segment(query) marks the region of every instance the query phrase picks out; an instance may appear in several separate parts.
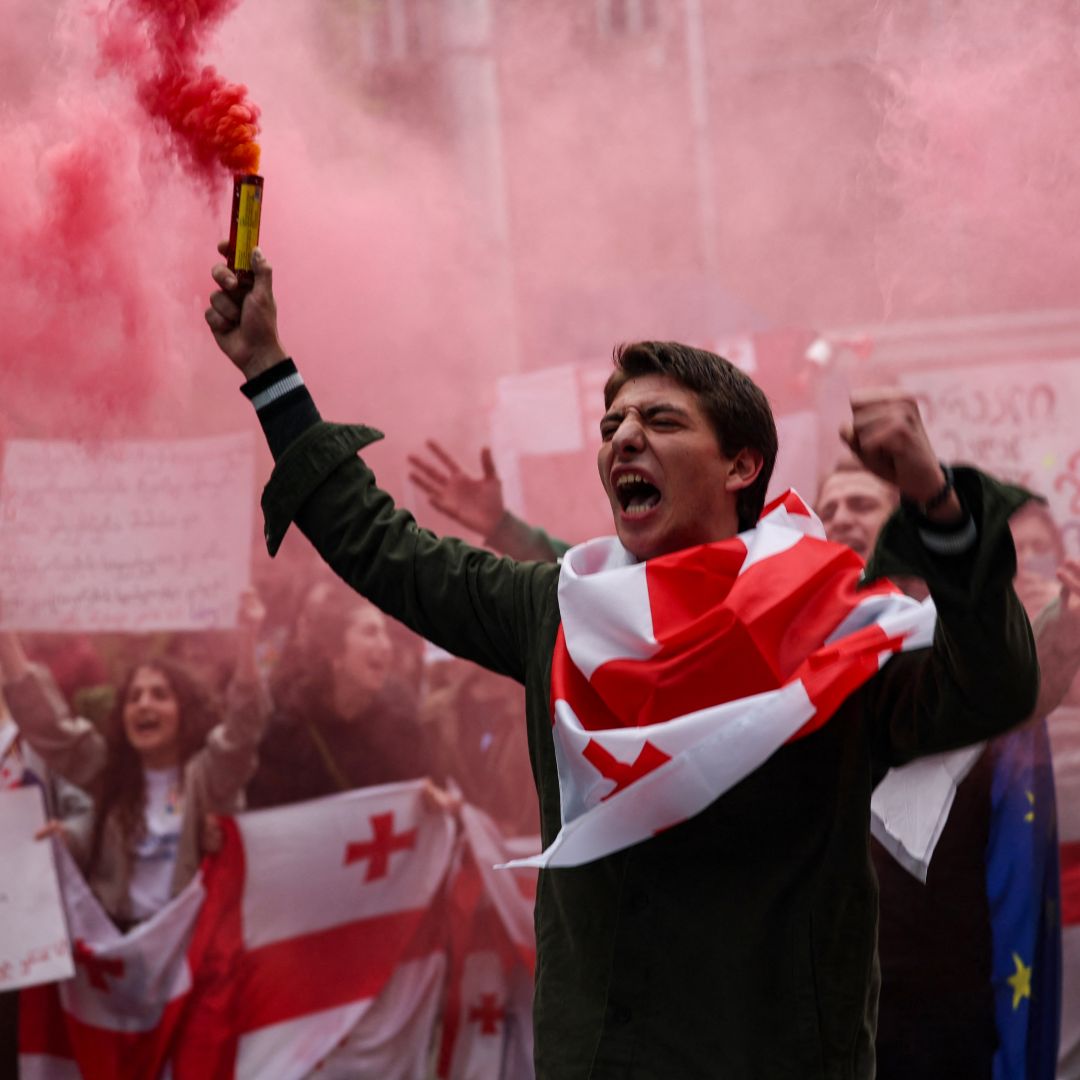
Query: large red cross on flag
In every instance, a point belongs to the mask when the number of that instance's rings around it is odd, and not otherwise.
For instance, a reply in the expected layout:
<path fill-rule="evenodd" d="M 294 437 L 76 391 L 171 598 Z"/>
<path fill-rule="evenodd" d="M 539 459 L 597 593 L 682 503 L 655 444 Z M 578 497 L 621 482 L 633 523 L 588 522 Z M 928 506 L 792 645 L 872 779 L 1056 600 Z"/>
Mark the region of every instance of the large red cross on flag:
<path fill-rule="evenodd" d="M 346 847 L 344 862 L 346 866 L 358 861 L 369 860 L 364 880 L 370 882 L 387 876 L 391 855 L 397 852 L 409 851 L 415 848 L 417 832 L 415 828 L 395 835 L 392 812 L 374 815 L 370 819 L 372 839 L 362 842 L 350 842 Z"/>
<path fill-rule="evenodd" d="M 918 604 L 884 581 L 860 589 L 863 562 L 847 547 L 827 542 L 820 522 L 796 493 L 788 492 L 765 508 L 757 527 L 732 539 L 637 563 L 614 538 L 596 539 L 572 549 L 563 559 L 559 587 L 561 623 L 552 666 L 553 737 L 559 774 L 563 823 L 560 833 L 544 853 L 509 865 L 575 866 L 635 844 L 695 815 L 763 763 L 785 743 L 814 731 L 896 651 L 928 645 L 936 618 L 932 603 Z"/>

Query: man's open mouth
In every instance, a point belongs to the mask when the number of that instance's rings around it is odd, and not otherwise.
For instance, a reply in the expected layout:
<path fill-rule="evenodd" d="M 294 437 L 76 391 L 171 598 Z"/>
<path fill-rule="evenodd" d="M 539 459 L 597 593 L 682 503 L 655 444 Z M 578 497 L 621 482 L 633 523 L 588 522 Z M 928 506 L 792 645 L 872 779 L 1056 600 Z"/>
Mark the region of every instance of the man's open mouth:
<path fill-rule="evenodd" d="M 661 500 L 661 494 L 658 488 L 650 482 L 640 473 L 623 473 L 615 480 L 615 492 L 623 512 L 628 515 L 637 515 L 644 514 L 656 507 Z"/>

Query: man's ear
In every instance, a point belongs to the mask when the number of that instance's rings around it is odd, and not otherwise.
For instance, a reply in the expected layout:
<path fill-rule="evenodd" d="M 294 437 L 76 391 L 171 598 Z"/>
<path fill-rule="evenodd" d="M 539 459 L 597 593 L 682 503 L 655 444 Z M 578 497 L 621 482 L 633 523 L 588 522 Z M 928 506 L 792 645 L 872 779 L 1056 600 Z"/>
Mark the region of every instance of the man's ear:
<path fill-rule="evenodd" d="M 731 461 L 728 477 L 724 488 L 730 492 L 740 491 L 752 485 L 762 470 L 764 462 L 761 451 L 747 447 L 742 449 Z"/>

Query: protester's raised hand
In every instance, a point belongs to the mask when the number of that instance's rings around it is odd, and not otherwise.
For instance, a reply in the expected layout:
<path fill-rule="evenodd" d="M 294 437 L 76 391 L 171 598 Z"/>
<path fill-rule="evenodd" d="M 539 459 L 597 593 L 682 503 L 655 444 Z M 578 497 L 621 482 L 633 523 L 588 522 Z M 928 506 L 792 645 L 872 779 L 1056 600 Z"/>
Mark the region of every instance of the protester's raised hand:
<path fill-rule="evenodd" d="M 1063 617 L 1080 626 L 1080 560 L 1074 559 L 1066 559 L 1057 570 L 1057 578 L 1061 585 L 1061 593 L 1060 597 L 1063 610 Z"/>
<path fill-rule="evenodd" d="M 238 641 L 237 664 L 235 676 L 244 681 L 254 681 L 258 676 L 257 643 L 259 632 L 266 617 L 266 607 L 256 589 L 250 586 L 241 592 L 238 602 L 237 627 L 239 636 Z"/>
<path fill-rule="evenodd" d="M 1057 622 L 1071 646 L 1080 646 L 1080 560 L 1066 559 L 1057 570 L 1055 581 L 1029 572 L 1019 571 L 1014 580 L 1014 588 L 1033 625 L 1040 616 L 1044 619 Z"/>
<path fill-rule="evenodd" d="M 913 397 L 895 388 L 857 390 L 851 397 L 852 422 L 841 429 L 841 437 L 868 470 L 899 489 L 900 496 L 916 503 L 926 503 L 940 492 L 944 483 L 942 468 L 921 419 L 917 403 Z M 942 519 L 958 518 L 962 511 L 954 492 L 934 515 Z"/>
<path fill-rule="evenodd" d="M 62 840 L 70 847 L 72 842 L 70 834 L 62 821 L 55 819 L 50 819 L 39 829 L 35 833 L 33 838 L 37 841 L 44 840 L 54 836 L 58 837 Z"/>
<path fill-rule="evenodd" d="M 29 662 L 17 635 L 13 631 L 0 630 L 0 683 L 19 681 L 29 670 Z"/>
<path fill-rule="evenodd" d="M 257 589 L 250 585 L 241 592 L 238 601 L 238 611 L 237 616 L 238 628 L 252 634 L 257 634 L 266 618 L 267 609 Z"/>
<path fill-rule="evenodd" d="M 477 477 L 466 474 L 440 444 L 433 440 L 426 440 L 426 446 L 435 460 L 427 460 L 415 455 L 409 455 L 410 478 L 428 497 L 436 509 L 484 537 L 489 536 L 502 517 L 505 510 L 500 479 L 497 474 L 490 449 L 484 448 L 481 452 L 481 475 Z"/>
<path fill-rule="evenodd" d="M 1080 561 L 1068 559 L 1057 569 L 1057 582 L 1031 573 L 1018 573 L 1014 582 L 1017 593 L 1032 623 L 1041 675 L 1039 696 L 1034 716 L 1047 716 L 1068 697 L 1075 702 L 1080 688 L 1080 601 Z"/>
<path fill-rule="evenodd" d="M 222 262 L 212 268 L 211 275 L 218 288 L 211 296 L 204 316 L 220 349 L 249 380 L 286 357 L 277 335 L 276 306 L 272 289 L 272 268 L 260 249 L 255 248 L 252 255 L 253 284 L 249 289 L 241 286 L 235 274 Z M 227 254 L 228 244 L 218 244 L 219 253 Z"/>
<path fill-rule="evenodd" d="M 460 793 L 443 788 L 435 784 L 432 780 L 425 778 L 421 792 L 424 807 L 429 813 L 455 815 L 459 812 L 464 801 Z"/>

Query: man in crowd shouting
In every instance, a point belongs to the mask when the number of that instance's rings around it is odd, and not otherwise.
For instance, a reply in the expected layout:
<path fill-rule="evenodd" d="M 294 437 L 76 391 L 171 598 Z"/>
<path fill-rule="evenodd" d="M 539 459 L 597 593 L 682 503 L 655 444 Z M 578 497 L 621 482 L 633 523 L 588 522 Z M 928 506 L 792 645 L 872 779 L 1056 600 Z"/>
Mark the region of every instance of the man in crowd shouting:
<path fill-rule="evenodd" d="M 920 756 L 978 741 L 1018 723 L 1032 711 L 1039 681 L 1030 628 L 1011 587 L 1015 562 L 1007 518 L 1027 496 L 973 470 L 942 468 L 911 399 L 890 391 L 857 396 L 845 441 L 867 468 L 896 489 L 905 509 L 885 528 L 864 577 L 896 573 L 924 578 L 938 606 L 933 646 L 901 652 L 878 669 L 876 651 L 857 688 L 822 713 L 816 729 L 788 742 L 689 820 L 581 865 L 541 872 L 537 895 L 536 1066 L 540 1078 L 859 1078 L 873 1076 L 877 901 L 868 845 L 870 793 L 885 769 Z M 262 500 L 272 554 L 294 520 L 339 575 L 377 605 L 438 645 L 525 684 L 527 732 L 546 846 L 558 835 L 564 816 L 551 713 L 553 665 L 573 683 L 564 637 L 572 633 L 556 564 L 515 562 L 422 529 L 381 490 L 357 452 L 381 436 L 373 428 L 327 424 L 278 338 L 270 267 L 260 253 L 254 260 L 254 287 L 245 293 L 225 265 L 218 265 L 206 320 L 219 346 L 242 373 L 276 462 Z M 656 581 L 679 578 L 678 600 L 649 597 L 678 618 L 685 600 L 715 629 L 716 646 L 704 659 L 718 700 L 727 701 L 726 683 L 764 694 L 776 689 L 775 671 L 729 629 L 746 534 L 759 519 L 777 450 L 774 421 L 761 389 L 721 357 L 676 343 L 644 342 L 620 348 L 606 391 L 597 462 L 626 567 L 644 564 Z M 815 618 L 815 578 L 796 567 L 768 582 L 779 610 L 797 593 L 799 613 L 777 629 L 777 668 L 827 662 L 828 643 L 802 640 Z M 816 539 L 807 551 L 830 566 L 830 596 L 854 598 L 859 565 L 851 553 Z M 652 712 L 675 719 L 700 689 L 660 674 L 649 698 Z M 676 640 L 663 643 L 673 672 L 702 665 Z M 616 762 L 610 776 L 628 777 L 634 765 Z M 628 613 L 615 608 L 610 617 L 621 632 Z M 752 679 L 742 658 L 756 656 Z"/>

